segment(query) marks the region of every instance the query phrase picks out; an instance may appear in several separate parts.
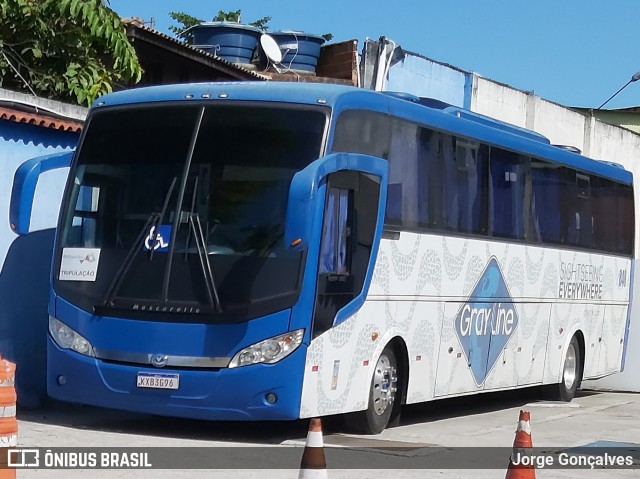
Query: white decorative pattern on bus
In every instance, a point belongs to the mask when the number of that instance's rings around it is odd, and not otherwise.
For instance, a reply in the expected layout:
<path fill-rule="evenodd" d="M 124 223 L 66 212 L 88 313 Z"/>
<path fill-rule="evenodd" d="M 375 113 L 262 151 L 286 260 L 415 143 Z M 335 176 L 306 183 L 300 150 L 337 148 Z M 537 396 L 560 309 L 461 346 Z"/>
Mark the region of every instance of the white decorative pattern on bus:
<path fill-rule="evenodd" d="M 581 329 L 585 340 L 585 376 L 601 376 L 619 369 L 626 318 L 628 290 L 616 283 L 630 268 L 630 259 L 534 246 L 402 232 L 399 240 L 382 240 L 367 301 L 357 314 L 312 341 L 308 351 L 301 407 L 301 417 L 359 410 L 365 408 L 373 367 L 384 345 L 395 336 L 401 337 L 406 344 L 411 375 L 407 389 L 407 403 L 413 403 L 444 396 L 558 381 L 566 346 L 575 329 Z M 489 364 L 484 381 L 479 386 L 475 384 L 459 340 L 456 336 L 454 320 L 462 303 L 466 301 L 491 257 L 495 257 L 501 268 L 520 321 L 495 364 Z M 333 365 L 336 360 L 340 362 L 339 378 L 331 390 Z M 380 335 L 375 342 L 370 338 L 373 331 Z M 566 271 L 564 280 L 560 273 L 561 264 Z M 311 372 L 314 365 L 319 366 L 319 371 Z"/>

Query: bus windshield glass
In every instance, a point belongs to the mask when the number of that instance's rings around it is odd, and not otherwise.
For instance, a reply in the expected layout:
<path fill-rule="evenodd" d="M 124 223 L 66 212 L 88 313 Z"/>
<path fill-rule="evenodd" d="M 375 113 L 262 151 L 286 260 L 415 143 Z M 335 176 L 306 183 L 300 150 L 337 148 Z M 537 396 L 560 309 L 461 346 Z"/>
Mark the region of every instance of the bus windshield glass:
<path fill-rule="evenodd" d="M 68 191 L 59 235 L 55 287 L 58 295 L 90 312 L 147 318 L 147 311 L 171 314 L 171 318 L 194 318 L 190 313 L 200 314 L 201 321 L 241 321 L 291 307 L 297 299 L 304 253 L 291 251 L 282 244 L 289 187 L 293 175 L 321 155 L 327 119 L 324 110 L 251 104 L 240 106 L 163 105 L 101 110 L 91 118 L 72 173 L 73 182 Z M 95 263 L 89 267 L 71 266 L 74 256 Z"/>

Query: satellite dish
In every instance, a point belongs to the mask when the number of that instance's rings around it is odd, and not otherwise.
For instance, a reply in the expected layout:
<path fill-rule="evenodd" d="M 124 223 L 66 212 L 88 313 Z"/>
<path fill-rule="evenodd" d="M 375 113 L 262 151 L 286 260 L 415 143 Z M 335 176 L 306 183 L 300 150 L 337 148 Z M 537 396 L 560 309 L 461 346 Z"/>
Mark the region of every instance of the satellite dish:
<path fill-rule="evenodd" d="M 281 51 L 277 43 L 273 37 L 267 34 L 263 34 L 260 38 L 260 43 L 263 50 L 268 59 L 275 64 L 279 64 L 283 61 L 283 56 Z"/>

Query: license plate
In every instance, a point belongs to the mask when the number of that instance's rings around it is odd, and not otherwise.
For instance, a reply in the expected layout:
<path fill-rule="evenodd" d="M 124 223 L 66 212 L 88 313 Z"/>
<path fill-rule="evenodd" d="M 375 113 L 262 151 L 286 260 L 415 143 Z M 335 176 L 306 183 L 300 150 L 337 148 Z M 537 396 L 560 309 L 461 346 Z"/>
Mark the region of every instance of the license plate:
<path fill-rule="evenodd" d="M 137 387 L 142 388 L 166 389 L 177 390 L 179 387 L 179 374 L 146 373 L 139 372 L 137 376 Z"/>

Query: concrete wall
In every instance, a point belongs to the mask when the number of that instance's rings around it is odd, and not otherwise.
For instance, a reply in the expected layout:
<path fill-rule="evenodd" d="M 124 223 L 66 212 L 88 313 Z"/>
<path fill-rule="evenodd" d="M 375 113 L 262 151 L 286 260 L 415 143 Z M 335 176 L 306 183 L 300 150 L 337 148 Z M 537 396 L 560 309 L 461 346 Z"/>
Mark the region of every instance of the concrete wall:
<path fill-rule="evenodd" d="M 32 215 L 32 232 L 27 235 L 18 237 L 9 227 L 9 204 L 14 174 L 19 165 L 30 158 L 74 148 L 80 134 L 6 120 L 0 120 L 0 211 L 3 219 L 0 223 L 0 355 L 17 364 L 16 383 L 19 405 L 26 407 L 35 407 L 45 398 L 46 342 L 48 327 L 47 305 L 49 294 L 49 282 L 54 232 L 61 198 L 67 175 L 67 169 L 44 173 L 38 183 Z"/>
<path fill-rule="evenodd" d="M 515 90 L 505 85 L 488 80 L 475 75 L 474 80 L 470 105 L 471 110 L 500 120 L 521 127 L 526 128 L 527 112 L 529 95 L 525 92 Z"/>
<path fill-rule="evenodd" d="M 535 131 L 549 138 L 552 144 L 569 145 L 577 147 L 584 152 L 585 138 L 585 127 L 588 122 L 588 117 L 557 104 L 547 101 L 530 93 L 520 91 L 492 81 L 476 77 L 471 102 L 471 110 L 516 125 Z"/>
<path fill-rule="evenodd" d="M 576 146 L 586 156 L 600 160 L 616 162 L 633 172 L 636 192 L 635 199 L 636 216 L 635 237 L 636 257 L 640 256 L 640 136 L 631 131 L 604 123 L 595 118 L 543 99 L 531 93 L 518 90 L 504 84 L 478 76 L 420 56 L 409 54 L 404 62 L 398 63 L 390 69 L 386 90 L 406 91 L 421 96 L 430 96 L 515 125 L 533 130 L 549 138 L 552 144 Z M 636 264 L 633 278 L 634 296 L 638 299 L 632 304 L 631 323 L 627 345 L 626 369 L 623 373 L 587 383 L 588 387 L 629 391 L 640 391 L 640 334 L 640 264 Z"/>
<path fill-rule="evenodd" d="M 411 53 L 406 53 L 405 58 L 390 68 L 387 82 L 384 89 L 388 91 L 399 91 L 413 94 L 422 97 L 428 97 L 438 99 L 459 107 L 468 107 L 464 100 L 470 96 L 464 93 L 471 88 L 472 75 L 444 64 L 431 61 Z"/>

